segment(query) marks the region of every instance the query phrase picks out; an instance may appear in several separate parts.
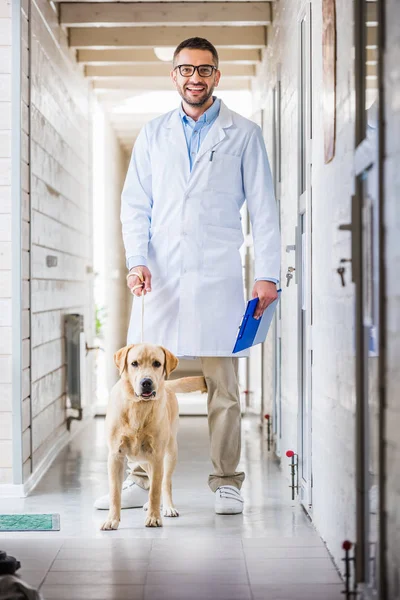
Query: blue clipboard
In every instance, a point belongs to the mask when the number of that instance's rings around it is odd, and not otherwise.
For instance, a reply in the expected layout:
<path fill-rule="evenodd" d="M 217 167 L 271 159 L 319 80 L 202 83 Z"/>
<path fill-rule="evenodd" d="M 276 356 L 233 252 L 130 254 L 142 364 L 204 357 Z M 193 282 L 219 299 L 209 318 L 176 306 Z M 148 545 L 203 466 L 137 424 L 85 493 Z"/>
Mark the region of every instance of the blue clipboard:
<path fill-rule="evenodd" d="M 253 316 L 256 306 L 258 302 L 258 298 L 254 298 L 248 302 L 245 313 L 242 320 L 233 351 L 233 353 L 239 352 L 265 341 L 269 329 L 273 318 L 280 295 L 282 290 L 278 290 L 278 298 L 267 307 L 262 316 L 261 319 L 255 319 Z"/>

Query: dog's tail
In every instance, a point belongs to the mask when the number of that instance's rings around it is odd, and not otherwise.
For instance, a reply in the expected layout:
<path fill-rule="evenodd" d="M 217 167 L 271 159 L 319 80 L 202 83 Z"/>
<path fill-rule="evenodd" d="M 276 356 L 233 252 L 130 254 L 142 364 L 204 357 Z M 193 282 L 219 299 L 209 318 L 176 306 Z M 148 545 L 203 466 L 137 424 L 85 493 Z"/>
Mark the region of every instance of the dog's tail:
<path fill-rule="evenodd" d="M 194 376 L 192 377 L 187 377 L 171 380 L 166 381 L 167 387 L 176 393 L 185 393 L 199 391 L 203 393 L 207 391 L 207 388 L 205 380 L 203 376 Z"/>

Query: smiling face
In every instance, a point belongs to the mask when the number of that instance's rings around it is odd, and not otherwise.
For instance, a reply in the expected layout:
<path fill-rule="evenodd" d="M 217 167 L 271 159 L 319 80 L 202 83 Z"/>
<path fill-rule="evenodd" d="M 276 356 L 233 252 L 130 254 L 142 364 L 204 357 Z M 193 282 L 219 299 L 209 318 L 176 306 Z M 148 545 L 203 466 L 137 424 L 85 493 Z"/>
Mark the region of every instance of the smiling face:
<path fill-rule="evenodd" d="M 178 364 L 178 359 L 170 352 L 162 347 L 148 344 L 138 344 L 125 347 L 119 350 L 114 356 L 115 363 L 119 369 L 121 377 L 128 380 L 134 392 L 135 397 L 135 401 L 148 401 L 157 398 L 158 391 L 162 385 L 166 377 L 175 369 Z"/>
<path fill-rule="evenodd" d="M 175 69 L 170 73 L 179 94 L 186 103 L 191 106 L 202 106 L 207 103 L 213 94 L 214 88 L 218 86 L 221 74 L 219 70 L 214 69 L 212 75 L 208 77 L 201 77 L 197 70 L 189 77 L 185 77 L 180 74 L 179 69 Z M 216 66 L 211 52 L 207 50 L 191 49 L 184 48 L 175 59 L 174 67 L 181 65 L 191 65 L 195 66 L 206 65 L 212 65 Z"/>

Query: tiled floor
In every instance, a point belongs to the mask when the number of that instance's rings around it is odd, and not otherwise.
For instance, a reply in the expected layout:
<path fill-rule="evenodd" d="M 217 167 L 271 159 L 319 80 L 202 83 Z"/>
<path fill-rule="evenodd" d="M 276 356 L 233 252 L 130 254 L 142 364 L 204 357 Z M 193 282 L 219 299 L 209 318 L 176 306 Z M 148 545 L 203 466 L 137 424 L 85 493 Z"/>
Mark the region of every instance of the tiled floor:
<path fill-rule="evenodd" d="M 45 600 L 226 600 L 340 600 L 342 587 L 339 577 L 322 542 L 299 505 L 291 502 L 287 481 L 267 451 L 256 425 L 246 418 L 243 423 L 243 447 L 241 468 L 247 475 L 242 491 L 245 501 L 244 515 L 220 516 L 213 512 L 213 495 L 206 484 L 209 470 L 207 422 L 204 417 L 183 417 L 181 421 L 179 440 L 179 461 L 174 480 L 175 502 L 181 516 L 177 519 L 164 518 L 164 527 L 159 529 L 144 528 L 144 512 L 140 509 L 123 510 L 120 528 L 117 532 L 100 532 L 99 527 L 106 513 L 92 509 L 94 498 L 107 490 L 106 458 L 107 452 L 103 436 L 104 420 L 95 420 L 62 452 L 40 484 L 28 499 L 20 500 L 0 500 L 0 512 L 59 512 L 61 519 L 61 532 L 0 534 L 0 548 L 18 557 L 22 564 L 21 577 L 33 585 L 40 586 Z"/>

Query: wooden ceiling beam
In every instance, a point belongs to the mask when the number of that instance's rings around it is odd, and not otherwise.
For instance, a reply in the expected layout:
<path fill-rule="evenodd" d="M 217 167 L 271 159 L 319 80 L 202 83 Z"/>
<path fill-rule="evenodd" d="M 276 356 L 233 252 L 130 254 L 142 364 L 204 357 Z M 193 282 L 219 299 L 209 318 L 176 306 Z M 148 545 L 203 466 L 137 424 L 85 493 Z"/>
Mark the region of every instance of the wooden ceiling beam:
<path fill-rule="evenodd" d="M 190 26 L 197 27 L 206 25 L 225 26 L 256 26 L 269 25 L 271 21 L 271 5 L 267 2 L 213 2 L 212 7 L 205 2 L 167 2 L 95 3 L 60 3 L 60 24 L 67 27 L 114 27 L 119 26 L 127 27 L 138 26 L 142 27 L 157 26 Z"/>
<path fill-rule="evenodd" d="M 105 77 L 168 77 L 170 74 L 171 66 L 167 64 L 163 64 L 155 65 L 151 64 L 149 65 L 121 65 L 97 66 L 89 65 L 85 67 L 85 75 L 90 78 L 99 79 Z M 254 77 L 256 74 L 254 65 L 226 65 L 221 67 L 223 75 L 229 77 L 241 77 L 243 78 Z"/>
<path fill-rule="evenodd" d="M 77 51 L 77 58 L 78 62 L 89 65 L 133 64 L 164 64 L 161 60 L 157 58 L 152 48 L 142 49 L 123 49 L 109 49 L 103 50 L 81 49 Z M 261 60 L 261 51 L 258 49 L 246 50 L 230 48 L 217 48 L 221 64 L 258 64 Z"/>
<path fill-rule="evenodd" d="M 197 36 L 208 39 L 216 46 L 228 48 L 257 49 L 267 47 L 267 30 L 265 26 L 249 27 L 217 27 L 200 27 L 196 28 L 186 27 L 153 27 L 149 28 L 133 27 L 98 27 L 90 28 L 86 27 L 69 29 L 69 45 L 74 48 L 142 48 L 167 47 L 175 47 L 182 41 L 188 38 Z"/>

